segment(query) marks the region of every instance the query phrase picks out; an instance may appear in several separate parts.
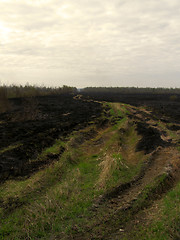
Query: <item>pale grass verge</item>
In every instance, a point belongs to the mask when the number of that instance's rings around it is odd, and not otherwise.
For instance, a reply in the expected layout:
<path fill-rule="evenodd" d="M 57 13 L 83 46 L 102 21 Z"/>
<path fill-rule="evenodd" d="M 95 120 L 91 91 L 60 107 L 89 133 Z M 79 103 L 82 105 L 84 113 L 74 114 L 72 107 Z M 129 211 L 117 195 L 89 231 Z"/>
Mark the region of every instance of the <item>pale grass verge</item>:
<path fill-rule="evenodd" d="M 116 167 L 117 163 L 116 159 L 115 159 L 110 155 L 105 153 L 103 157 L 103 159 L 101 163 L 100 162 L 99 166 L 101 170 L 99 177 L 99 178 L 96 185 L 97 185 L 97 187 L 101 189 L 105 188 L 107 180 L 110 178 L 111 173 Z"/>

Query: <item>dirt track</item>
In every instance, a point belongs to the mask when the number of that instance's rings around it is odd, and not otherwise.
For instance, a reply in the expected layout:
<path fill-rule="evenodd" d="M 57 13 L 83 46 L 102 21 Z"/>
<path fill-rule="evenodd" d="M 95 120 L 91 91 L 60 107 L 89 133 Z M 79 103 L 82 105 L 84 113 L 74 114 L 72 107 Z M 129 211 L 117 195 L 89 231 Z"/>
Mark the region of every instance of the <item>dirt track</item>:
<path fill-rule="evenodd" d="M 137 125 L 137 131 L 142 137 L 137 146 L 137 151 L 143 151 L 148 157 L 139 174 L 130 182 L 120 185 L 100 198 L 96 201 L 92 210 L 92 215 L 90 221 L 95 223 L 90 227 L 85 229 L 85 236 L 78 235 L 77 239 L 120 239 L 129 231 L 127 226 L 127 216 L 131 216 L 131 220 L 141 209 L 151 206 L 155 200 L 160 198 L 179 180 L 180 168 L 180 154 L 176 147 L 178 142 L 170 137 L 167 132 L 162 129 L 154 120 L 154 115 L 144 110 L 139 111 L 129 107 L 131 121 Z M 147 186 L 151 186 L 147 192 Z"/>
<path fill-rule="evenodd" d="M 171 99 L 172 94 L 148 94 L 150 93 L 144 94 L 117 94 L 98 92 L 100 93 L 90 93 L 86 92 L 88 93 L 83 93 L 84 97 L 89 98 L 91 98 L 99 101 L 116 102 L 120 102 L 132 105 L 137 107 L 144 106 L 148 107 L 148 108 L 154 112 L 156 116 L 156 120 L 160 119 L 165 122 L 174 123 L 180 123 L 180 95 L 177 95 L 177 99 L 173 101 Z"/>
<path fill-rule="evenodd" d="M 83 234 L 78 233 L 73 236 L 73 239 L 81 240 L 92 239 L 120 239 L 125 235 L 128 230 L 127 224 L 130 217 L 131 219 L 142 209 L 148 207 L 156 200 L 162 197 L 175 183 L 178 179 L 180 166 L 180 154 L 176 147 L 179 143 L 179 132 L 180 126 L 179 117 L 179 109 L 170 116 L 172 102 L 161 101 L 161 105 L 155 105 L 159 102 L 151 100 L 146 102 L 149 110 L 143 108 L 127 107 L 129 121 L 136 126 L 136 131 L 142 137 L 137 145 L 136 151 L 143 151 L 147 158 L 139 174 L 131 181 L 120 185 L 97 199 L 91 211 L 90 222 L 93 224 L 84 227 L 85 233 Z M 3 178 L 27 175 L 41 168 L 38 162 L 33 165 L 29 165 L 29 160 L 36 156 L 45 148 L 53 144 L 55 138 L 64 138 L 74 130 L 82 128 L 91 121 L 96 119 L 101 115 L 102 107 L 100 103 L 93 101 L 85 101 L 79 98 L 73 99 L 72 96 L 55 97 L 37 98 L 33 104 L 25 103 L 14 99 L 12 111 L 0 116 L 1 123 L 0 126 L 2 147 L 1 148 L 0 173 Z M 95 147 L 100 149 L 104 143 L 103 141 L 97 141 Z M 88 140 L 95 135 L 92 131 L 89 138 L 86 134 L 81 137 Z M 50 155 L 48 160 L 42 163 L 44 165 L 54 160 Z M 74 144 L 80 145 L 83 139 L 78 139 Z M 34 110 L 32 115 L 29 115 L 29 107 Z M 5 149 L 11 144 L 12 149 Z M 25 108 L 21 115 L 22 106 Z M 176 102 L 175 106 L 179 106 L 179 102 Z M 141 104 L 137 101 L 134 105 Z M 165 107 L 161 108 L 162 105 L 167 107 L 165 112 Z M 127 97 L 126 102 L 131 103 L 128 99 Z M 147 185 L 150 186 L 147 193 Z M 170 133 L 177 136 L 171 136 Z"/>

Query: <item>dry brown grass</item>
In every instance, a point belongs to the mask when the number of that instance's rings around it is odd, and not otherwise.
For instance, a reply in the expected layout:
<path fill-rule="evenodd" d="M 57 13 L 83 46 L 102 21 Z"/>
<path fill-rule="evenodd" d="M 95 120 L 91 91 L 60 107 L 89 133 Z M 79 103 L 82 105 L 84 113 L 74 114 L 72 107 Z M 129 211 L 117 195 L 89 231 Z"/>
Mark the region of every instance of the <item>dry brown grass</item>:
<path fill-rule="evenodd" d="M 110 130 L 109 132 L 110 128 L 108 125 L 106 128 L 100 129 L 96 129 L 97 133 L 97 135 L 93 138 L 88 141 L 86 141 L 82 144 L 81 148 L 86 156 L 90 156 L 95 154 L 99 154 L 102 150 L 107 142 L 112 136 L 115 133 L 111 131 Z"/>
<path fill-rule="evenodd" d="M 114 168 L 116 168 L 117 161 L 110 155 L 106 153 L 105 153 L 103 157 L 103 159 L 99 165 L 99 166 L 101 170 L 97 184 L 97 187 L 100 188 L 104 188 L 106 184 L 107 179 L 110 178 L 111 173 Z"/>

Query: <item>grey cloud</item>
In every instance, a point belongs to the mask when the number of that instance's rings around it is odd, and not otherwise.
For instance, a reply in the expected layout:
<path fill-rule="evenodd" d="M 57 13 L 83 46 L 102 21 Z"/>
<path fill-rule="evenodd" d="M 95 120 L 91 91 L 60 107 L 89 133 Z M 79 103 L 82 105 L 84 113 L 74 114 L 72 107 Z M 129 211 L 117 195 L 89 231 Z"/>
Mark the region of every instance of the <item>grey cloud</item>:
<path fill-rule="evenodd" d="M 105 1 L 95 0 L 89 1 L 87 0 L 45 1 L 38 5 L 36 1 L 26 1 L 20 0 L 16 2 L 11 0 L 8 4 L 0 1 L 0 46 L 1 50 L 0 55 L 1 63 L 0 76 L 3 71 L 6 71 L 6 78 L 8 68 L 18 73 L 14 81 L 17 81 L 17 76 L 21 79 L 26 76 L 32 76 L 29 80 L 34 81 L 33 78 L 37 79 L 41 82 L 44 77 L 43 70 L 47 68 L 46 77 L 46 81 L 51 81 L 54 71 L 55 78 L 66 79 L 70 82 L 77 82 L 79 78 L 79 86 L 92 84 L 101 79 L 98 84 L 103 83 L 115 84 L 121 77 L 128 80 L 123 82 L 129 85 L 134 84 L 141 78 L 148 78 L 147 84 L 150 78 L 157 78 L 159 82 L 163 85 L 163 81 L 168 81 L 170 73 L 175 72 L 174 77 L 178 79 L 179 73 L 178 73 L 180 58 L 180 35 L 179 31 L 180 27 L 180 2 L 176 0 L 163 0 L 159 1 L 137 0 L 133 1 L 127 0 L 120 1 L 120 0 Z M 83 83 L 83 79 L 87 79 L 87 83 Z M 141 79 L 138 84 L 142 84 Z M 173 84 L 177 84 L 177 80 Z"/>

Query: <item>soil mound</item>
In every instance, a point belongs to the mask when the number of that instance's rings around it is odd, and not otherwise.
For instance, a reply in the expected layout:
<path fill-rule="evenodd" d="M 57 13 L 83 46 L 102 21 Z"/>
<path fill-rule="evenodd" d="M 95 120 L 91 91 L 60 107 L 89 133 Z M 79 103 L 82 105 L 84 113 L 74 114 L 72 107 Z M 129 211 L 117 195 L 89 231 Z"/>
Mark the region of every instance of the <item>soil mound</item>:
<path fill-rule="evenodd" d="M 142 135 L 142 138 L 137 145 L 136 150 L 137 151 L 144 151 L 146 155 L 147 154 L 151 152 L 157 148 L 159 146 L 163 146 L 167 143 L 161 139 L 161 135 L 158 129 L 148 126 L 149 125 L 143 122 L 137 122 L 137 126 L 136 129 L 138 133 L 138 134 Z"/>

